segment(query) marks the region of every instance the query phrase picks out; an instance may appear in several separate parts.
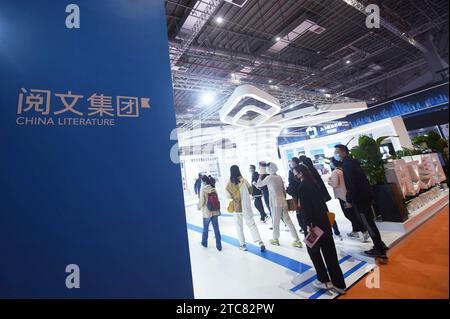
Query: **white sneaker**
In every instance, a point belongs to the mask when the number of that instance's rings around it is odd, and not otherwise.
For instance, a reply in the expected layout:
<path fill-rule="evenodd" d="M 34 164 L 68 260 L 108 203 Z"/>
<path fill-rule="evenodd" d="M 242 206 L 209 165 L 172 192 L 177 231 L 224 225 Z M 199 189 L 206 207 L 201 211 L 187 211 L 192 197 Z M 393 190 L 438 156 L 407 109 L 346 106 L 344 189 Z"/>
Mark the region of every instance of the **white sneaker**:
<path fill-rule="evenodd" d="M 243 245 L 238 248 L 242 251 L 247 251 L 246 245 Z"/>
<path fill-rule="evenodd" d="M 359 233 L 357 232 L 353 232 L 353 231 L 349 233 L 346 235 L 350 238 L 359 238 Z"/>
<path fill-rule="evenodd" d="M 333 284 L 332 286 L 331 282 L 323 283 L 317 280 L 316 280 L 312 283 L 315 288 L 320 289 L 329 290 L 333 288 Z"/>
<path fill-rule="evenodd" d="M 364 232 L 363 234 L 362 241 L 364 243 L 368 242 L 370 238 L 370 236 L 368 232 Z"/>
<path fill-rule="evenodd" d="M 344 295 L 346 294 L 346 290 L 344 289 L 338 288 L 334 286 L 333 285 L 333 290 L 334 290 L 340 294 L 340 295 Z"/>

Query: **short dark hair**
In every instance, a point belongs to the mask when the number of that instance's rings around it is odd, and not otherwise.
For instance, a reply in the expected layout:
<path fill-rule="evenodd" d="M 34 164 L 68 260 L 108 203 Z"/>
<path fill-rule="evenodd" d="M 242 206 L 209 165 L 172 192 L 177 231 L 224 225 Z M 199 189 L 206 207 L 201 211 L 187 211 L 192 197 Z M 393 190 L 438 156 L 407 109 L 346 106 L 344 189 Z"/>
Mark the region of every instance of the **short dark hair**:
<path fill-rule="evenodd" d="M 256 170 L 256 166 L 254 165 L 250 165 L 250 169 L 251 168 Z"/>
<path fill-rule="evenodd" d="M 340 144 L 336 145 L 335 144 L 335 148 L 336 148 L 344 152 L 348 155 L 349 155 L 349 149 L 346 145 Z"/>
<path fill-rule="evenodd" d="M 300 163 L 300 162 L 299 158 L 295 157 L 294 156 L 291 160 L 295 165 L 299 165 Z"/>

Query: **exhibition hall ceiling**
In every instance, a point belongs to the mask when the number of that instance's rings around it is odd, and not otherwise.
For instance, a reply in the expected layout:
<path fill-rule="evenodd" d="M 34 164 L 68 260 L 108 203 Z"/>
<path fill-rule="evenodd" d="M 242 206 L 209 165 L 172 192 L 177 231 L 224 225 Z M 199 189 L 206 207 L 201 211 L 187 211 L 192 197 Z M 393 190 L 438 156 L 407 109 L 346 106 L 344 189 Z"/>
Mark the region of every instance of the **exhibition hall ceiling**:
<path fill-rule="evenodd" d="M 448 63 L 448 0 L 403 1 L 399 0 L 368 1 L 358 0 L 165 0 L 176 112 L 179 126 L 184 126 L 200 117 L 204 125 L 219 125 L 219 110 L 236 87 L 242 84 L 253 84 L 279 99 L 282 106 L 282 112 L 306 106 L 351 101 L 364 101 L 369 103 L 386 98 L 411 81 L 428 71 L 423 49 L 427 37 L 431 36 L 441 58 Z M 368 29 L 365 23 L 366 15 L 360 10 L 370 3 L 380 6 L 382 20 L 380 28 Z"/>

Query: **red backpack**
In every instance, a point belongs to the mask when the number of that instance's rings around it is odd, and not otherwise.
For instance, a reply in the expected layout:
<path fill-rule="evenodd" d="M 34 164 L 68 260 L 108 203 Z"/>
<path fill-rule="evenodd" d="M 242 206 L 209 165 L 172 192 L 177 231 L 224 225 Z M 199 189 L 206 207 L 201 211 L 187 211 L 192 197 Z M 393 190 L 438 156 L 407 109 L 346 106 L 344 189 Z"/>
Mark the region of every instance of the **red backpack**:
<path fill-rule="evenodd" d="M 220 201 L 219 201 L 217 193 L 214 191 L 215 192 L 208 193 L 207 208 L 210 212 L 212 212 L 219 211 L 220 209 Z"/>

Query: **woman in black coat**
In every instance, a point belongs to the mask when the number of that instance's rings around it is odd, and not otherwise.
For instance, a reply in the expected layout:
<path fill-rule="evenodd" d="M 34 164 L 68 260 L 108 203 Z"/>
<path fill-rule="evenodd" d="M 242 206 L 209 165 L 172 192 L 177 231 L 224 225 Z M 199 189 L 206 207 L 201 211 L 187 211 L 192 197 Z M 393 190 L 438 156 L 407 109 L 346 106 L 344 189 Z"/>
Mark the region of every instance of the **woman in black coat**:
<path fill-rule="evenodd" d="M 322 195 L 325 202 L 327 202 L 331 200 L 332 199 L 325 184 L 310 158 L 304 155 L 302 155 L 299 159 L 301 164 L 303 164 L 308 167 Z M 336 235 L 342 242 L 343 238 L 340 232 L 337 222 L 336 221 L 333 225 L 333 230 L 335 235 Z"/>
<path fill-rule="evenodd" d="M 312 284 L 320 289 L 334 289 L 341 294 L 344 294 L 346 286 L 343 274 L 341 269 L 339 263 L 330 223 L 328 216 L 328 208 L 319 187 L 310 170 L 306 165 L 300 164 L 293 169 L 294 176 L 300 181 L 298 188 L 298 196 L 302 214 L 304 214 L 304 223 L 308 233 L 312 228 L 317 227 L 321 229 L 324 233 L 315 245 L 311 248 L 308 247 L 308 252 L 317 273 L 317 280 Z"/>

